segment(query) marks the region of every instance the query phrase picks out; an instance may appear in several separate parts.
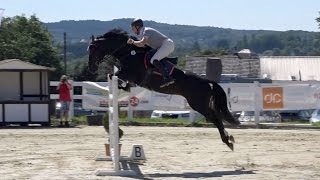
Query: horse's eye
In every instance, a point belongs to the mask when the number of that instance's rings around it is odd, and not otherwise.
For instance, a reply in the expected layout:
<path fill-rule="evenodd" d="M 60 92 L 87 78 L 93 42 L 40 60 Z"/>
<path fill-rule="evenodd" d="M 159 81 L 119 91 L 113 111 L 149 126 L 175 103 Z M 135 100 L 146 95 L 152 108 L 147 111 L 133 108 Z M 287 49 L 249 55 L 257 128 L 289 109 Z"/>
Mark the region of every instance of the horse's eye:
<path fill-rule="evenodd" d="M 88 48 L 89 51 L 93 51 L 95 49 L 95 45 L 91 44 L 90 44 Z"/>

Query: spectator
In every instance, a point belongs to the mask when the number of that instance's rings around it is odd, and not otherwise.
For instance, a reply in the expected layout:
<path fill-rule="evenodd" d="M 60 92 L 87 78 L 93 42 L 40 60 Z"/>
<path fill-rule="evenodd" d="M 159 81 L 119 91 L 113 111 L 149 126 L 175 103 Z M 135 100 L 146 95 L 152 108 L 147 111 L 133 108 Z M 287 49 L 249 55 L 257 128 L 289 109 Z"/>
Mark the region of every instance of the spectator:
<path fill-rule="evenodd" d="M 66 75 L 62 75 L 60 79 L 60 82 L 58 86 L 57 85 L 57 89 L 59 92 L 59 100 L 61 104 L 60 113 L 60 126 L 63 126 L 63 120 L 66 127 L 70 127 L 68 119 L 69 117 L 69 110 L 71 99 L 70 90 L 72 90 L 72 85 L 68 82 L 67 77 Z"/>

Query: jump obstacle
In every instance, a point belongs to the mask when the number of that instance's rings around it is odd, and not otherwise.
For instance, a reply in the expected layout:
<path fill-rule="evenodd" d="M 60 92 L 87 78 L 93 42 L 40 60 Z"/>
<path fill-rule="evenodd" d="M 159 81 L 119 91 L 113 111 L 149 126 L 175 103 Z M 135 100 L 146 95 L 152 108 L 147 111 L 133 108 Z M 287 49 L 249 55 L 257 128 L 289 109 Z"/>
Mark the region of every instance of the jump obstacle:
<path fill-rule="evenodd" d="M 120 168 L 120 161 L 128 161 L 145 160 L 145 157 L 142 145 L 134 144 L 132 148 L 132 152 L 130 157 L 124 156 L 120 156 L 119 145 L 119 125 L 118 118 L 119 120 L 118 103 L 118 91 L 119 93 L 118 84 L 118 77 L 113 75 L 111 81 L 108 75 L 109 88 L 102 88 L 109 91 L 109 124 L 110 146 L 110 156 L 97 156 L 95 160 L 98 161 L 112 161 L 113 165 L 113 169 L 107 170 L 97 170 L 95 174 L 98 176 L 135 176 L 138 174 L 132 170 L 125 170 Z"/>

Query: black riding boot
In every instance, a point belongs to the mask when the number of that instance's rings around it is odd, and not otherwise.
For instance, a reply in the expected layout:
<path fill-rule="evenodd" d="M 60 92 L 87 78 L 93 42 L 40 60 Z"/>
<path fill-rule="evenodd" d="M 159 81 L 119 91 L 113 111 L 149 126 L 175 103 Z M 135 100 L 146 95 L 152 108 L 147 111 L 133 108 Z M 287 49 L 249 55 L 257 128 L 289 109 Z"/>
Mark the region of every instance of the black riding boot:
<path fill-rule="evenodd" d="M 164 81 L 160 86 L 162 88 L 174 83 L 175 79 L 174 79 L 168 74 L 170 73 L 168 69 L 167 68 L 166 69 L 164 65 L 161 61 L 157 60 L 155 60 L 154 59 L 153 64 L 161 73 L 163 75 Z"/>

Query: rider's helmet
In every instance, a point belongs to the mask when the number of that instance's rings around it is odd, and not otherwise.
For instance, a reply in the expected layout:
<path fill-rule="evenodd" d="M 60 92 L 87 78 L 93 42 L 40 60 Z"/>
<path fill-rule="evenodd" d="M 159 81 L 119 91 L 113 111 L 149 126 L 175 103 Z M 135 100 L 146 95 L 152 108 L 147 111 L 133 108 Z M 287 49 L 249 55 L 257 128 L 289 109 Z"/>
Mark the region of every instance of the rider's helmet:
<path fill-rule="evenodd" d="M 143 27 L 143 23 L 142 19 L 139 19 L 137 18 L 133 20 L 131 24 L 131 26 L 136 26 Z"/>

